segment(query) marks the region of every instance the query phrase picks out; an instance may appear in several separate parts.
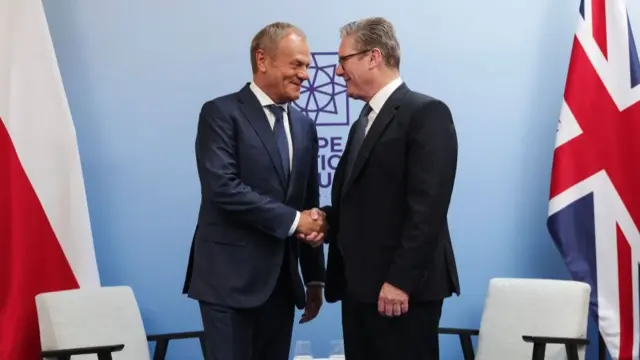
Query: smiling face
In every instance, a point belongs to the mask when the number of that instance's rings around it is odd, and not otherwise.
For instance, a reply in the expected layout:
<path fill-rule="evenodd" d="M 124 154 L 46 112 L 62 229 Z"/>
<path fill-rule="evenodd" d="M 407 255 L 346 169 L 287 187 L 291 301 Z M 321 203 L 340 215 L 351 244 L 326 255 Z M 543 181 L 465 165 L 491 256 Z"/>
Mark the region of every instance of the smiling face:
<path fill-rule="evenodd" d="M 367 101 L 371 95 L 369 90 L 371 83 L 373 64 L 369 56 L 370 50 L 359 51 L 355 45 L 355 41 L 353 36 L 347 36 L 342 39 L 338 50 L 339 62 L 336 71 L 336 75 L 344 79 L 347 89 L 347 93 L 350 97 Z"/>
<path fill-rule="evenodd" d="M 277 103 L 284 103 L 296 100 L 300 97 L 301 86 L 302 82 L 308 79 L 308 74 L 307 70 L 310 64 L 310 50 L 304 37 L 294 32 L 289 32 L 280 42 L 272 53 L 268 53 L 262 50 L 257 51 L 256 58 L 259 72 L 263 78 L 262 85 L 266 88 L 262 89 Z"/>

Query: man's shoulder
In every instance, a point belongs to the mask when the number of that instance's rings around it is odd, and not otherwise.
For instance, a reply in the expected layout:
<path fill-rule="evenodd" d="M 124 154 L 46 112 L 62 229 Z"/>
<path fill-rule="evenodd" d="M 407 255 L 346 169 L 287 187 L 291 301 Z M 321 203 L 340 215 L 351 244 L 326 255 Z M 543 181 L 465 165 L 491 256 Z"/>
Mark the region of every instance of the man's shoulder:
<path fill-rule="evenodd" d="M 440 103 L 446 106 L 446 103 L 442 100 L 434 96 L 425 94 L 414 90 L 409 90 L 407 98 L 407 102 L 411 103 L 417 107 L 425 106 L 429 104 Z"/>
<path fill-rule="evenodd" d="M 428 95 L 414 90 L 409 90 L 403 102 L 403 106 L 406 110 L 405 114 L 409 117 L 411 117 L 415 114 L 430 113 L 434 111 L 442 112 L 440 111 L 450 112 L 451 110 L 444 100 L 432 95 Z"/>
<path fill-rule="evenodd" d="M 212 109 L 210 108 L 226 109 L 237 104 L 237 100 L 240 92 L 235 92 L 216 97 L 205 101 L 202 106 L 202 109 Z"/>

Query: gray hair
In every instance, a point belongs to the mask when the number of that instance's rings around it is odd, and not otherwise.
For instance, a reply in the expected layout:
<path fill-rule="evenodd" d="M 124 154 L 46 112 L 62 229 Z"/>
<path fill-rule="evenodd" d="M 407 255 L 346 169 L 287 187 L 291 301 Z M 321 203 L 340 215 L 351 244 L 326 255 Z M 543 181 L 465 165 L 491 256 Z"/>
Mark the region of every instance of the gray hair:
<path fill-rule="evenodd" d="M 256 51 L 261 50 L 270 55 L 274 54 L 282 39 L 293 32 L 303 38 L 307 38 L 303 31 L 294 25 L 284 22 L 274 22 L 264 27 L 256 34 L 252 40 L 250 48 L 251 62 L 252 70 L 254 74 L 258 72 L 256 57 Z"/>
<path fill-rule="evenodd" d="M 393 25 L 387 19 L 380 17 L 371 17 L 351 22 L 343 26 L 340 30 L 341 40 L 349 36 L 353 36 L 356 51 L 364 51 L 376 48 L 380 50 L 385 65 L 391 68 L 399 69 L 400 63 L 400 46 L 395 33 Z"/>

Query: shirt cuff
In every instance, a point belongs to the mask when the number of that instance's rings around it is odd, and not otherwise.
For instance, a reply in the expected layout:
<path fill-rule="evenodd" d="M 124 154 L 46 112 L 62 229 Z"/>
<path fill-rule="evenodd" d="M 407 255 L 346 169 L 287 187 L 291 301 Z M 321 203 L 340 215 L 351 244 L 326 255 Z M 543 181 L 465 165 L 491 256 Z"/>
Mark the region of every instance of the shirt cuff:
<path fill-rule="evenodd" d="M 324 282 L 318 281 L 312 281 L 308 283 L 307 282 L 307 286 L 319 286 L 323 287 L 324 286 Z"/>
<path fill-rule="evenodd" d="M 296 213 L 296 216 L 290 229 L 288 235 L 291 236 L 294 234 L 297 228 L 299 221 L 300 217 L 300 213 L 298 210 Z"/>

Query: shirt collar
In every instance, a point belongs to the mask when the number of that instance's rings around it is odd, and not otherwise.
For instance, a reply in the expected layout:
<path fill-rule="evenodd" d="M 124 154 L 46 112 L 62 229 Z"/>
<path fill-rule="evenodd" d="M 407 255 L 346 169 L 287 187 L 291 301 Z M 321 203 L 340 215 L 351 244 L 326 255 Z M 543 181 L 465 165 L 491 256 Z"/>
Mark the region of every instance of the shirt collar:
<path fill-rule="evenodd" d="M 379 113 L 382 108 L 384 104 L 391 95 L 404 81 L 399 77 L 398 77 L 386 85 L 373 96 L 369 102 L 369 104 L 374 112 Z"/>
<path fill-rule="evenodd" d="M 275 102 L 261 89 L 253 82 L 251 82 L 249 86 L 252 91 L 255 95 L 263 108 L 269 105 L 275 104 Z M 284 104 L 277 104 L 282 107 L 285 113 L 287 113 L 288 109 L 288 107 Z"/>

